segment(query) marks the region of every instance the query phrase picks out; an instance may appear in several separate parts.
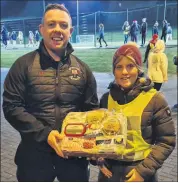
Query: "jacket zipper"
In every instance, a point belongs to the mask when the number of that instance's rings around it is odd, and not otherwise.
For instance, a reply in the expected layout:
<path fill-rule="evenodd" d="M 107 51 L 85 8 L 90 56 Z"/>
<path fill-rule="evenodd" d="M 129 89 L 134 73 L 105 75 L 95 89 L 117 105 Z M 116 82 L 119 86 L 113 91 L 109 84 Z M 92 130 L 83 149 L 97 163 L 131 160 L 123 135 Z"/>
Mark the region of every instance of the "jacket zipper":
<path fill-rule="evenodd" d="M 127 102 L 127 100 L 125 94 L 124 95 L 124 99 L 125 105 Z"/>
<path fill-rule="evenodd" d="M 56 69 L 56 74 L 55 78 L 56 76 L 55 81 L 55 83 L 58 87 L 58 71 Z"/>
<path fill-rule="evenodd" d="M 57 128 L 56 124 L 57 118 L 57 106 L 56 102 L 57 98 L 58 84 L 59 84 L 58 79 L 58 68 L 57 66 L 55 77 L 55 124 L 54 125 L 56 130 Z"/>

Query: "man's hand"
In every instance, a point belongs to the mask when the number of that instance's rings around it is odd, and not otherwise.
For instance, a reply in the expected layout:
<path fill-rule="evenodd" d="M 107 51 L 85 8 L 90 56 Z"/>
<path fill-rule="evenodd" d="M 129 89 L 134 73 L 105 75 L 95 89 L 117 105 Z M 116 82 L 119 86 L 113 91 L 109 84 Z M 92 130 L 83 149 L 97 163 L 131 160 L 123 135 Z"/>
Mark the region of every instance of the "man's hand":
<path fill-rule="evenodd" d="M 48 136 L 48 137 L 47 141 L 49 145 L 53 148 L 58 155 L 64 158 L 64 156 L 61 150 L 60 143 L 63 138 L 63 134 L 62 136 L 57 130 L 52 130 Z"/>
<path fill-rule="evenodd" d="M 144 182 L 144 180 L 136 170 L 137 169 L 132 169 L 126 176 L 126 178 L 130 178 L 125 182 Z"/>

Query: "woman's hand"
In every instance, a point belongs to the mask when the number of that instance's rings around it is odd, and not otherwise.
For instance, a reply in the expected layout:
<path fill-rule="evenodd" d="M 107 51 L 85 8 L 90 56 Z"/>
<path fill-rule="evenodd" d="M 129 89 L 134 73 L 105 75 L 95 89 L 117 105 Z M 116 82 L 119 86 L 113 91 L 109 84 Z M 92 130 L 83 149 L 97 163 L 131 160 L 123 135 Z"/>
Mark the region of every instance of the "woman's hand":
<path fill-rule="evenodd" d="M 136 170 L 137 169 L 132 169 L 126 176 L 126 178 L 130 178 L 125 182 L 144 182 L 144 180 Z"/>
<path fill-rule="evenodd" d="M 108 178 L 111 178 L 112 177 L 112 173 L 104 164 L 103 166 L 99 166 L 100 171 Z"/>
<path fill-rule="evenodd" d="M 111 178 L 112 176 L 112 172 L 105 166 L 105 162 L 104 158 L 98 158 L 97 160 L 97 164 L 100 170 L 107 178 Z"/>

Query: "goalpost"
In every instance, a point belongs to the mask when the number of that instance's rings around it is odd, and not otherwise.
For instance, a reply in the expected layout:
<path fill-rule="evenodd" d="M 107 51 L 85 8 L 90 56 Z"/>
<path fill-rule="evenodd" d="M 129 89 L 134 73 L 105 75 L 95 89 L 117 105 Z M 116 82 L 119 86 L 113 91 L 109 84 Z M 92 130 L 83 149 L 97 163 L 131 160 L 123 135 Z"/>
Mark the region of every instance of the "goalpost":
<path fill-rule="evenodd" d="M 94 43 L 95 38 L 94 40 L 95 36 L 93 35 L 76 35 L 76 43 L 80 43 L 80 44 L 88 46 L 86 45 L 92 45 L 93 47 Z"/>

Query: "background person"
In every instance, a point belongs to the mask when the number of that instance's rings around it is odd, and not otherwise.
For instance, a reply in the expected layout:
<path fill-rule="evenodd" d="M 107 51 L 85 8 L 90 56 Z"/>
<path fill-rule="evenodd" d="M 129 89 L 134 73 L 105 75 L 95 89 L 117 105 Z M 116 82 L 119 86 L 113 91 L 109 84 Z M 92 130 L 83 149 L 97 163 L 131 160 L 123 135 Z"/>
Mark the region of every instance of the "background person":
<path fill-rule="evenodd" d="M 17 35 L 15 31 L 12 31 L 11 37 L 13 46 L 13 49 L 17 48 L 16 47 L 17 39 Z"/>
<path fill-rule="evenodd" d="M 34 47 L 34 39 L 35 39 L 34 35 L 32 31 L 29 31 L 28 44 L 29 48 L 30 46 L 30 45 Z"/>
<path fill-rule="evenodd" d="M 157 21 L 156 21 L 152 29 L 152 37 L 155 33 L 156 34 L 158 35 L 159 34 L 158 25 L 159 25 Z"/>
<path fill-rule="evenodd" d="M 163 20 L 163 25 L 162 30 L 161 41 L 163 38 L 166 45 L 166 40 L 167 34 L 168 24 L 166 20 Z"/>
<path fill-rule="evenodd" d="M 1 33 L 2 42 L 5 48 L 7 48 L 8 32 L 5 26 L 3 24 L 2 28 Z"/>
<path fill-rule="evenodd" d="M 150 79 L 143 76 L 141 51 L 134 45 L 129 43 L 122 46 L 118 49 L 116 51 L 113 58 L 113 71 L 115 79 L 109 86 L 110 91 L 103 95 L 100 101 L 100 107 L 109 109 L 110 110 L 118 111 L 122 110 L 125 116 L 127 116 L 127 133 L 126 150 L 123 154 L 123 158 L 119 158 L 116 160 L 106 159 L 106 164 L 112 175 L 107 177 L 100 171 L 98 180 L 101 182 L 126 182 L 124 181 L 133 182 L 152 182 L 157 181 L 157 171 L 172 152 L 175 147 L 176 140 L 174 123 L 172 119 L 170 110 L 163 94 L 153 89 L 153 84 Z"/>
<path fill-rule="evenodd" d="M 153 50 L 158 39 L 159 39 L 157 34 L 154 34 L 152 37 L 152 38 L 147 46 L 145 54 L 144 61 L 143 63 L 146 63 L 148 58 L 149 53 Z M 148 63 L 147 66 L 148 68 Z"/>
<path fill-rule="evenodd" d="M 134 20 L 131 26 L 130 30 L 131 40 L 132 42 L 136 42 L 137 44 L 138 40 L 138 35 L 140 31 L 140 26 L 138 24 L 137 20 Z"/>
<path fill-rule="evenodd" d="M 102 47 L 102 45 L 101 41 L 102 39 L 105 44 L 107 48 L 107 45 L 108 47 L 107 43 L 104 38 L 104 24 L 100 23 L 102 24 L 99 24 L 99 39 L 98 40 L 100 44 L 100 47 Z"/>
<path fill-rule="evenodd" d="M 38 30 L 36 30 L 35 33 L 35 38 L 36 46 L 39 46 L 40 38 L 40 34 Z"/>
<path fill-rule="evenodd" d="M 130 34 L 130 26 L 128 21 L 125 21 L 122 27 L 123 32 L 124 36 L 124 44 L 128 42 L 128 38 Z"/>
<path fill-rule="evenodd" d="M 22 31 L 18 31 L 18 36 L 19 44 L 23 44 L 24 39 L 23 34 L 23 32 Z"/>
<path fill-rule="evenodd" d="M 171 110 L 172 112 L 176 112 L 177 114 L 178 110 L 178 104 L 175 104 L 172 108 Z M 178 62 L 178 56 L 174 56 L 173 59 L 174 66 L 175 64 L 177 68 Z M 177 74 L 178 74 L 178 73 L 177 72 Z"/>
<path fill-rule="evenodd" d="M 141 46 L 144 46 L 145 45 L 147 30 L 147 25 L 146 18 L 144 18 L 143 17 L 142 22 L 140 30 L 141 36 L 142 41 Z"/>
<path fill-rule="evenodd" d="M 164 54 L 165 48 L 165 44 L 163 40 L 158 40 L 155 45 L 154 49 L 153 50 L 149 55 L 148 60 L 148 75 L 150 79 L 154 82 L 154 88 L 158 91 L 160 90 L 163 83 L 168 81 L 167 71 L 168 69 L 168 59 L 165 53 Z"/>
<path fill-rule="evenodd" d="M 166 43 L 168 43 L 168 40 L 172 40 L 172 28 L 170 24 L 171 23 L 168 23 L 167 34 L 166 39 Z"/>
<path fill-rule="evenodd" d="M 84 158 L 70 157 L 65 159 L 60 147 L 60 142 L 62 135 L 60 134 L 63 121 L 65 117 L 69 112 L 86 111 L 98 108 L 98 102 L 95 79 L 91 71 L 87 65 L 71 53 L 74 51 L 69 41 L 72 31 L 72 22 L 71 17 L 68 11 L 63 5 L 55 4 L 49 4 L 46 8 L 43 17 L 42 22 L 39 27 L 41 34 L 43 38 L 38 49 L 27 54 L 17 59 L 10 69 L 4 82 L 3 105 L 3 110 L 6 120 L 20 133 L 21 141 L 18 147 L 15 157 L 15 162 L 17 166 L 17 180 L 24 182 L 51 182 L 57 177 L 59 181 L 76 182 L 86 182 L 89 180 L 88 171 L 88 161 Z"/>

